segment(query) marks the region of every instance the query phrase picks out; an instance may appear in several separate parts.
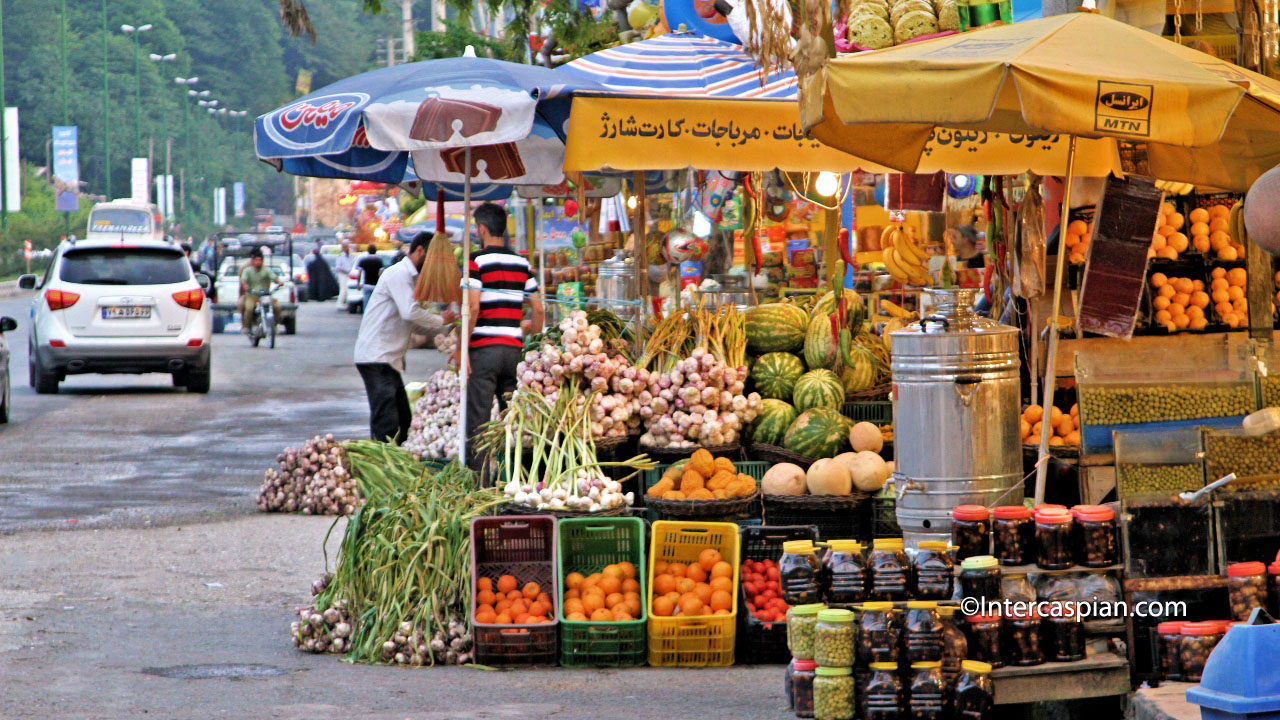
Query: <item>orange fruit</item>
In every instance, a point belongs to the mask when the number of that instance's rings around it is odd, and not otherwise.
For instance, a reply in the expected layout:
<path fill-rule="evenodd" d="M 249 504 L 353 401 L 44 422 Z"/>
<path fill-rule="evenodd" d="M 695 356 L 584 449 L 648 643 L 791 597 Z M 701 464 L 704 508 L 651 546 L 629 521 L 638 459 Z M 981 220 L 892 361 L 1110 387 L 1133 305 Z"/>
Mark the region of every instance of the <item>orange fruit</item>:
<path fill-rule="evenodd" d="M 1167 240 L 1166 236 L 1157 234 L 1153 239 L 1151 246 L 1151 249 L 1158 252 L 1167 246 Z"/>
<path fill-rule="evenodd" d="M 1230 302 L 1224 301 L 1225 302 L 1220 302 L 1215 305 L 1215 311 L 1221 316 L 1228 312 L 1232 312 L 1232 306 Z"/>
<path fill-rule="evenodd" d="M 1220 289 L 1225 290 L 1229 285 L 1229 283 L 1224 276 L 1213 278 L 1210 288 L 1215 291 Z M 1218 270 L 1222 270 L 1224 268 L 1215 268 Z"/>
<path fill-rule="evenodd" d="M 1170 304 L 1170 299 L 1162 296 L 1158 296 L 1154 298 L 1153 303 L 1154 308 L 1158 311 L 1167 309 Z"/>
<path fill-rule="evenodd" d="M 1071 264 L 1083 264 L 1085 261 L 1085 256 L 1078 252 L 1071 252 L 1068 259 Z"/>
<path fill-rule="evenodd" d="M 652 609 L 654 615 L 664 617 L 671 616 L 674 611 L 675 605 L 669 598 L 663 597 L 658 597 L 653 600 Z"/>
<path fill-rule="evenodd" d="M 664 597 L 671 601 L 673 605 L 678 603 L 681 596 L 681 594 L 677 592 L 672 592 L 664 595 Z"/>
<path fill-rule="evenodd" d="M 714 565 L 710 573 L 710 578 L 732 578 L 733 574 L 733 568 L 729 563 L 722 561 Z"/>
<path fill-rule="evenodd" d="M 550 597 L 546 592 L 542 592 L 537 596 L 536 601 L 542 603 L 544 606 L 549 607 L 552 605 Z"/>
<path fill-rule="evenodd" d="M 731 611 L 722 609 L 723 610 L 716 610 L 713 614 L 718 616 L 721 615 L 727 615 L 731 614 Z"/>
<path fill-rule="evenodd" d="M 697 583 L 693 580 L 689 578 L 680 578 L 676 580 L 676 591 L 682 595 L 692 592 Z"/>
<path fill-rule="evenodd" d="M 1211 276 L 1213 279 L 1224 278 L 1226 275 L 1226 269 L 1221 267 L 1214 267 L 1211 272 Z"/>
<path fill-rule="evenodd" d="M 1062 416 L 1061 410 L 1055 406 L 1050 406 L 1050 423 L 1055 426 Z"/>
<path fill-rule="evenodd" d="M 1171 333 L 1177 332 L 1177 326 L 1171 321 L 1165 324 L 1166 330 Z"/>
<path fill-rule="evenodd" d="M 1081 243 L 1081 238 L 1078 234 L 1068 231 L 1066 235 L 1065 243 L 1068 248 L 1073 248 Z"/>
<path fill-rule="evenodd" d="M 1037 404 L 1031 404 L 1023 412 L 1023 418 L 1033 424 L 1040 421 L 1043 415 L 1043 410 L 1041 406 Z"/>
<path fill-rule="evenodd" d="M 615 592 L 605 597 L 605 607 L 611 610 L 624 603 L 624 596 L 620 593 Z"/>
<path fill-rule="evenodd" d="M 578 598 L 582 595 L 578 589 L 572 589 L 565 592 L 565 599 Z"/>
<path fill-rule="evenodd" d="M 1240 317 L 1233 312 L 1227 312 L 1222 315 L 1222 319 L 1229 327 L 1234 328 L 1238 327 L 1240 323 Z"/>
<path fill-rule="evenodd" d="M 1080 220 L 1076 220 L 1069 223 L 1067 230 L 1068 232 L 1083 235 L 1089 231 L 1089 226 L 1084 222 Z"/>
<path fill-rule="evenodd" d="M 488 624 L 493 623 L 496 618 L 496 613 L 491 609 L 486 610 L 478 610 L 474 618 L 476 623 Z"/>
<path fill-rule="evenodd" d="M 585 578 L 581 573 L 573 572 L 566 575 L 565 582 L 566 586 L 570 588 L 578 588 L 582 583 Z"/>
<path fill-rule="evenodd" d="M 515 601 L 523 599 L 523 595 L 522 591 L 518 590 L 512 590 L 506 594 L 506 598 L 514 602 Z"/>
<path fill-rule="evenodd" d="M 1189 244 L 1189 240 L 1187 236 L 1180 232 L 1176 232 L 1169 236 L 1167 240 L 1168 247 L 1179 253 L 1186 251 Z"/>
<path fill-rule="evenodd" d="M 495 618 L 493 622 L 496 624 L 511 624 L 512 620 L 511 616 L 506 612 L 499 612 Z"/>
<path fill-rule="evenodd" d="M 1170 311 L 1166 309 L 1167 310 L 1161 310 L 1156 312 L 1154 317 L 1156 322 L 1163 325 L 1170 322 L 1172 318 Z M 1033 435 L 1038 434 L 1038 432 L 1033 429 Z"/>
<path fill-rule="evenodd" d="M 1078 410 L 1079 408 L 1078 403 L 1073 403 L 1068 413 L 1073 417 L 1078 418 Z"/>
<path fill-rule="evenodd" d="M 1020 436 L 1027 439 L 1030 435 L 1032 426 L 1024 419 L 1020 419 Z M 715 580 L 720 580 L 724 578 L 715 578 L 712 583 L 713 589 L 726 589 L 724 588 L 717 588 L 715 584 Z"/>
<path fill-rule="evenodd" d="M 1171 284 L 1166 284 L 1159 289 L 1158 294 L 1159 295 L 1164 297 L 1171 298 L 1176 294 L 1176 290 Z"/>
<path fill-rule="evenodd" d="M 703 613 L 704 607 L 704 603 L 695 595 L 691 594 L 687 594 L 681 597 L 679 605 L 682 616 L 695 616 Z"/>
<path fill-rule="evenodd" d="M 1050 437 L 1049 445 L 1054 446 L 1060 446 L 1065 444 L 1064 440 L 1060 437 L 1055 435 Z"/>
<path fill-rule="evenodd" d="M 1230 285 L 1231 285 L 1243 288 L 1246 284 L 1247 278 L 1247 271 L 1243 268 L 1233 268 L 1228 271 L 1226 277 Z"/>
<path fill-rule="evenodd" d="M 1175 214 L 1177 211 L 1172 202 L 1164 201 L 1161 205 L 1159 212 L 1160 214 L 1168 216 Z"/>
<path fill-rule="evenodd" d="M 669 575 L 660 575 L 654 578 L 654 590 L 656 595 L 664 595 L 675 590 L 676 583 L 676 579 Z"/>
<path fill-rule="evenodd" d="M 1193 323 L 1197 318 L 1201 318 L 1205 317 L 1203 308 L 1199 306 L 1193 305 L 1186 309 L 1186 314 L 1191 320 Z"/>
<path fill-rule="evenodd" d="M 1193 318 L 1190 322 L 1190 329 L 1195 330 L 1204 330 L 1207 326 L 1207 320 L 1203 317 Z"/>
<path fill-rule="evenodd" d="M 1168 309 L 1172 319 L 1176 320 L 1176 318 L 1185 314 L 1186 305 L 1176 304 L 1176 303 L 1170 305 Z"/>
<path fill-rule="evenodd" d="M 635 566 L 630 562 L 625 561 L 615 564 L 622 572 L 624 578 L 629 579 L 635 579 L 637 572 Z"/>
<path fill-rule="evenodd" d="M 482 577 L 477 580 L 478 591 L 493 591 L 493 581 L 487 577 Z"/>
<path fill-rule="evenodd" d="M 511 601 L 506 599 L 502 599 L 495 605 L 495 609 L 497 613 L 501 613 L 509 609 L 511 605 Z"/>
<path fill-rule="evenodd" d="M 1188 219 L 1195 223 L 1207 223 L 1210 218 L 1209 212 L 1203 208 L 1195 208 L 1188 213 Z"/>
<path fill-rule="evenodd" d="M 1209 302 L 1209 298 L 1208 294 L 1200 290 L 1196 290 L 1190 295 L 1191 304 L 1196 307 L 1202 309 L 1208 306 Z"/>
<path fill-rule="evenodd" d="M 610 576 L 605 576 L 601 581 L 599 586 L 602 591 L 607 595 L 619 592 L 621 589 L 621 581 L 618 577 Z"/>
<path fill-rule="evenodd" d="M 1190 319 L 1188 315 L 1183 314 L 1174 317 L 1174 324 L 1180 329 L 1187 328 L 1190 323 Z"/>
<path fill-rule="evenodd" d="M 613 577 L 621 580 L 624 576 L 621 569 L 615 565 L 610 565 L 603 568 L 602 574 L 606 577 Z"/>
<path fill-rule="evenodd" d="M 710 597 L 709 606 L 713 611 L 720 610 L 729 610 L 732 606 L 732 597 L 730 593 L 723 591 L 717 591 Z"/>
<path fill-rule="evenodd" d="M 585 611 L 583 600 L 576 598 L 565 600 L 563 608 L 566 614 L 581 613 Z"/>
<path fill-rule="evenodd" d="M 1032 427 L 1031 435 L 1035 437 L 1040 437 L 1042 434 L 1043 422 L 1035 422 Z M 1166 310 L 1161 312 L 1167 312 Z"/>
<path fill-rule="evenodd" d="M 624 580 L 621 585 L 621 591 L 624 593 L 638 592 L 640 588 L 638 581 L 634 579 L 629 578 Z"/>
<path fill-rule="evenodd" d="M 1210 233 L 1210 240 L 1211 248 L 1216 251 L 1222 248 L 1230 245 L 1230 237 L 1226 232 L 1220 231 Z"/>
<path fill-rule="evenodd" d="M 679 563 L 670 563 L 667 568 L 667 573 L 676 578 L 680 578 L 685 577 L 686 571 L 686 565 Z"/>
<path fill-rule="evenodd" d="M 1208 253 L 1212 247 L 1208 236 L 1204 235 L 1197 235 L 1192 237 L 1192 245 L 1195 251 L 1199 253 Z"/>
<path fill-rule="evenodd" d="M 625 606 L 621 606 L 612 612 L 614 622 L 628 622 L 635 619 L 633 616 Z"/>
<path fill-rule="evenodd" d="M 709 548 L 704 550 L 699 554 L 698 563 L 704 570 L 709 572 L 716 564 L 722 560 L 721 554 L 715 549 Z"/>
<path fill-rule="evenodd" d="M 1176 230 L 1180 230 L 1184 225 L 1185 219 L 1181 213 L 1174 212 L 1168 216 L 1168 224 Z"/>
<path fill-rule="evenodd" d="M 1081 435 L 1078 430 L 1074 430 L 1066 435 L 1063 439 L 1066 445 L 1079 445 L 1081 440 Z"/>
<path fill-rule="evenodd" d="M 708 578 L 708 571 L 700 565 L 690 565 L 686 572 L 686 577 L 692 580 L 696 583 L 704 583 Z"/>
<path fill-rule="evenodd" d="M 655 576 L 665 574 L 668 572 L 669 564 L 665 561 L 656 561 L 653 566 L 653 572 Z"/>
<path fill-rule="evenodd" d="M 513 620 L 515 624 L 528 624 L 532 615 L 526 612 L 514 615 Z"/>
<path fill-rule="evenodd" d="M 1242 287 L 1232 285 L 1234 286 L 1229 287 L 1227 291 L 1229 297 L 1232 301 L 1239 300 L 1244 298 L 1244 291 Z"/>
<path fill-rule="evenodd" d="M 1162 287 L 1169 281 L 1165 273 L 1157 272 L 1151 275 L 1150 281 L 1152 286 L 1158 288 Z"/>
<path fill-rule="evenodd" d="M 550 612 L 550 608 L 546 605 L 535 600 L 529 607 L 529 614 L 536 616 L 545 616 Z"/>
<path fill-rule="evenodd" d="M 479 605 L 493 605 L 496 601 L 496 597 L 493 592 L 487 589 L 484 589 L 477 593 L 476 600 Z"/>
<path fill-rule="evenodd" d="M 1178 292 L 1170 300 L 1171 306 L 1181 306 L 1184 308 L 1190 303 L 1190 297 L 1188 293 Z"/>
<path fill-rule="evenodd" d="M 1197 236 L 1202 235 L 1207 236 L 1210 232 L 1210 226 L 1205 222 L 1195 222 L 1191 225 L 1189 233 L 1193 236 Z"/>
<path fill-rule="evenodd" d="M 1176 232 L 1175 228 L 1167 224 L 1163 224 L 1156 230 L 1156 235 L 1162 238 L 1166 238 Z"/>
<path fill-rule="evenodd" d="M 499 592 L 506 594 L 516 589 L 518 584 L 515 578 L 510 575 L 503 575 L 498 579 L 497 586 Z"/>
<path fill-rule="evenodd" d="M 711 587 L 705 583 L 698 583 L 693 590 L 693 594 L 698 597 L 701 602 L 705 604 L 708 604 L 713 594 Z"/>
<path fill-rule="evenodd" d="M 1230 301 L 1229 288 L 1220 288 L 1214 290 L 1212 293 L 1212 300 L 1217 304 L 1219 304 Z"/>
<path fill-rule="evenodd" d="M 709 583 L 713 591 L 719 591 L 732 592 L 733 586 L 731 577 L 713 577 Z M 1022 419 L 1021 423 L 1026 423 L 1025 428 L 1026 432 L 1024 435 L 1029 433 L 1031 425 Z"/>
<path fill-rule="evenodd" d="M 1054 425 L 1055 430 L 1057 430 L 1059 435 L 1064 435 L 1072 429 L 1074 428 L 1074 423 L 1069 415 L 1064 415 L 1060 418 L 1059 422 Z"/>
<path fill-rule="evenodd" d="M 581 612 L 575 612 L 566 616 L 566 620 L 573 622 L 588 622 L 588 617 Z"/>
<path fill-rule="evenodd" d="M 1218 218 L 1214 218 L 1209 221 L 1209 228 L 1211 232 L 1228 232 L 1229 226 L 1229 220 L 1225 217 L 1220 217 Z"/>
<path fill-rule="evenodd" d="M 1175 289 L 1180 293 L 1188 294 L 1193 291 L 1194 287 L 1192 282 L 1189 278 L 1184 277 L 1175 279 Z"/>
<path fill-rule="evenodd" d="M 510 613 L 514 616 L 519 614 L 528 612 L 528 604 L 521 600 L 515 600 L 510 607 Z"/>
<path fill-rule="evenodd" d="M 636 598 L 629 598 L 625 600 L 624 604 L 632 618 L 638 618 L 641 614 L 642 605 L 638 597 Z"/>
<path fill-rule="evenodd" d="M 597 593 L 590 593 L 582 598 L 584 612 L 591 614 L 605 606 L 605 601 L 604 596 Z"/>
<path fill-rule="evenodd" d="M 611 622 L 615 619 L 613 613 L 609 610 L 601 608 L 596 610 L 591 614 L 590 618 L 592 622 Z"/>
<path fill-rule="evenodd" d="M 1227 218 L 1230 213 L 1230 208 L 1225 205 L 1213 205 L 1208 208 L 1209 214 L 1211 218 Z"/>

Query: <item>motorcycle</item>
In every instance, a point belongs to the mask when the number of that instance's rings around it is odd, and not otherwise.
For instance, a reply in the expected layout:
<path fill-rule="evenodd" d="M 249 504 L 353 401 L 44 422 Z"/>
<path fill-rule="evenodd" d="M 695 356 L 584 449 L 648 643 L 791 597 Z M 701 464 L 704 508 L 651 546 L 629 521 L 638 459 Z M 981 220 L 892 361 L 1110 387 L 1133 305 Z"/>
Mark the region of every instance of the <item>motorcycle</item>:
<path fill-rule="evenodd" d="M 271 300 L 271 290 L 252 291 L 259 298 L 255 306 L 251 321 L 249 337 L 252 347 L 258 347 L 261 340 L 265 338 L 268 342 L 268 347 L 274 348 L 276 336 L 276 321 L 274 313 L 274 306 Z"/>

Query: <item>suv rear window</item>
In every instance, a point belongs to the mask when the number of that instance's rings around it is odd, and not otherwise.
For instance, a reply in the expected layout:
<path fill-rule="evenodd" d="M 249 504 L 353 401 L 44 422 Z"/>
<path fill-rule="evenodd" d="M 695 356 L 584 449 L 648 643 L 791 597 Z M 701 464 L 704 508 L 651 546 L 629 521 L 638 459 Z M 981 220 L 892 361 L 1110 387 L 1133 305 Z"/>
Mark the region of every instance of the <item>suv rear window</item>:
<path fill-rule="evenodd" d="M 174 250 L 152 249 L 125 249 L 100 248 L 96 249 L 72 250 L 65 253 L 60 266 L 59 278 L 65 282 L 83 284 L 122 285 L 154 285 L 179 283 L 191 278 L 191 267 L 181 252 Z"/>

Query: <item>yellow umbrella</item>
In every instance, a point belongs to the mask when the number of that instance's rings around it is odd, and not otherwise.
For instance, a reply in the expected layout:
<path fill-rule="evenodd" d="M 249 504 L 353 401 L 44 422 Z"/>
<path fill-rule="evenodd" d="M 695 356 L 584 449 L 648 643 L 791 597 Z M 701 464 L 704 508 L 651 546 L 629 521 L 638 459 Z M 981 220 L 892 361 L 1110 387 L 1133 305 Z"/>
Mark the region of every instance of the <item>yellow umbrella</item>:
<path fill-rule="evenodd" d="M 931 135 L 960 132 L 1049 133 L 1080 137 L 1079 150 L 1108 155 L 1124 141 L 1145 145 L 1150 176 L 1237 191 L 1245 190 L 1259 174 L 1280 163 L 1280 83 L 1152 34 L 1093 13 L 1081 12 L 1002 26 L 833 59 L 806 84 L 802 108 L 803 123 L 821 142 L 896 169 L 914 173 L 929 159 L 923 152 Z"/>

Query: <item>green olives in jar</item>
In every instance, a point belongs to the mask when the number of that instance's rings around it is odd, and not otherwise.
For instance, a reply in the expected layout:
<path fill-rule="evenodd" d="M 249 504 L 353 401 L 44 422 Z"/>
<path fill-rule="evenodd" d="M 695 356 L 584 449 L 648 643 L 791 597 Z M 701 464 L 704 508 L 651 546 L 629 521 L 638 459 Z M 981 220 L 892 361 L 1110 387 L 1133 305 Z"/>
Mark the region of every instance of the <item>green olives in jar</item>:
<path fill-rule="evenodd" d="M 854 681 L 851 667 L 829 667 L 819 666 L 816 670 L 816 675 L 813 681 L 813 716 L 815 720 L 853 720 L 855 715 L 854 698 Z"/>
<path fill-rule="evenodd" d="M 821 604 L 809 604 L 790 607 L 787 612 L 787 644 L 793 658 L 800 660 L 814 660 L 816 626 L 818 613 L 826 607 Z"/>
<path fill-rule="evenodd" d="M 814 658 L 821 667 L 852 667 L 854 663 L 854 646 L 855 636 L 854 615 L 852 611 L 840 609 L 827 609 L 818 612 L 815 633 Z"/>

